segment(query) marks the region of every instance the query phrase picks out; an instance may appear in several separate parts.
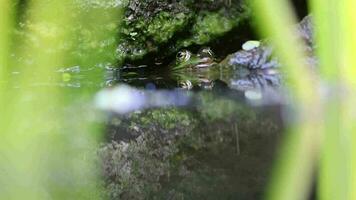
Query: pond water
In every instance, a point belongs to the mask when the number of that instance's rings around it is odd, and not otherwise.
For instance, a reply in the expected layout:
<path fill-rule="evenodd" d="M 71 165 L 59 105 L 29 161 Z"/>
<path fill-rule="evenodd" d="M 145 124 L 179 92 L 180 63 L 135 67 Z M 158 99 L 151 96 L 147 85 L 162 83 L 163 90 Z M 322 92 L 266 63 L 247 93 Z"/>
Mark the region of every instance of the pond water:
<path fill-rule="evenodd" d="M 38 80 L 35 73 L 25 85 L 22 81 L 23 72 L 15 71 L 10 73 L 12 87 L 19 92 L 26 91 L 27 96 L 20 97 L 18 104 L 22 103 L 21 107 L 32 107 L 35 101 L 46 113 L 40 117 L 51 115 L 53 109 L 59 117 L 47 118 L 48 127 L 41 131 L 66 131 L 65 138 L 76 141 L 70 147 L 77 155 L 88 151 L 84 149 L 78 152 L 78 146 L 90 143 L 95 147 L 94 137 L 84 137 L 86 141 L 81 141 L 84 134 L 94 131 L 87 128 L 95 124 L 100 125 L 105 133 L 104 138 L 97 150 L 102 160 L 100 165 L 102 170 L 105 194 L 112 199 L 261 199 L 264 193 L 280 138 L 283 137 L 282 104 L 264 104 L 262 93 L 252 94 L 230 88 L 221 80 L 214 80 L 214 86 L 206 89 L 197 86 L 191 90 L 179 88 L 178 80 L 158 74 L 135 74 L 136 78 L 120 78 L 120 70 L 109 67 L 84 68 L 79 66 L 54 69 L 47 78 Z M 52 105 L 48 104 L 47 92 L 54 88 L 61 93 L 61 104 L 52 99 Z M 25 117 L 34 117 L 25 108 Z M 63 163 L 53 169 L 67 166 Z M 72 134 L 75 129 L 76 135 Z M 27 125 L 31 127 L 38 125 Z"/>
<path fill-rule="evenodd" d="M 214 86 L 207 89 L 198 86 L 191 90 L 179 88 L 178 80 L 159 74 L 136 73 L 134 78 L 120 78 L 121 70 L 109 67 L 84 68 L 79 66 L 55 69 L 48 79 L 38 83 L 35 76 L 25 88 L 61 88 L 68 100 L 64 107 L 51 108 L 63 113 L 68 119 L 88 124 L 102 124 L 105 131 L 104 139 L 99 148 L 99 154 L 102 159 L 101 165 L 105 187 L 105 194 L 113 199 L 261 199 L 264 193 L 280 138 L 283 136 L 282 105 L 265 103 L 263 93 L 249 94 L 244 91 L 234 90 L 221 80 L 214 80 Z M 15 79 L 21 78 L 21 72 L 12 72 L 11 76 Z M 16 84 L 13 87 L 21 89 L 24 85 Z M 70 129 L 77 125 L 72 124 Z"/>
<path fill-rule="evenodd" d="M 116 83 L 112 88 L 102 90 L 96 97 L 96 105 L 109 113 L 106 129 L 107 143 L 101 148 L 100 153 L 103 157 L 104 161 L 103 165 L 106 183 L 110 186 L 107 193 L 113 198 L 134 199 L 148 198 L 153 199 L 258 199 L 262 198 L 267 183 L 277 147 L 283 132 L 281 104 L 261 104 L 261 97 L 254 98 L 242 91 L 231 89 L 222 81 L 217 80 L 213 87 L 208 89 L 196 88 L 192 90 L 177 88 L 177 80 L 151 76 L 139 79 Z"/>

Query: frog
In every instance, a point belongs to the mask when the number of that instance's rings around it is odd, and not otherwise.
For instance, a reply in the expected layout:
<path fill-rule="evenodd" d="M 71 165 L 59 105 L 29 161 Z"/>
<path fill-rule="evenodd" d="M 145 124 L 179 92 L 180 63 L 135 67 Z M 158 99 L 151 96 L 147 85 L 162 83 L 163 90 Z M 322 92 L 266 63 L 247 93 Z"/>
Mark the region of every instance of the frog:
<path fill-rule="evenodd" d="M 176 54 L 176 58 L 174 63 L 172 67 L 170 68 L 173 70 L 183 70 L 181 69 L 187 70 L 206 69 L 217 64 L 214 54 L 210 47 L 203 47 L 196 53 L 198 54 L 193 54 L 191 51 L 184 49 L 180 51 Z"/>
<path fill-rule="evenodd" d="M 200 88 L 204 88 L 204 86 L 211 87 L 211 80 L 204 75 L 213 68 L 218 65 L 218 63 L 214 53 L 210 47 L 203 47 L 195 54 L 188 50 L 183 49 L 176 54 L 176 58 L 174 64 L 170 66 L 171 71 L 171 75 L 173 75 L 177 81 L 180 88 L 191 89 L 195 86 L 199 86 Z"/>

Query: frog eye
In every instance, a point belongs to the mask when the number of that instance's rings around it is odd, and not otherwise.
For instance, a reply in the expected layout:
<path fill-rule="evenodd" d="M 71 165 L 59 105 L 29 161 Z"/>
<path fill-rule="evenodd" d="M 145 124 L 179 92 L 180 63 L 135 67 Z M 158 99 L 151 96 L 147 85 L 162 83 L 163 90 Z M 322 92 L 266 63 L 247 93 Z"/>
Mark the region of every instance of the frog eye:
<path fill-rule="evenodd" d="M 201 49 L 200 49 L 198 53 L 198 56 L 201 58 L 205 57 L 214 58 L 214 54 L 210 47 L 205 47 Z"/>
<path fill-rule="evenodd" d="M 184 89 L 188 89 L 189 90 L 193 88 L 193 85 L 191 81 L 189 80 L 183 80 L 178 82 L 179 87 L 180 87 Z"/>
<path fill-rule="evenodd" d="M 179 51 L 176 56 L 177 61 L 180 62 L 184 62 L 188 61 L 191 57 L 191 55 L 192 55 L 190 51 L 186 50 L 181 50 L 183 51 Z"/>

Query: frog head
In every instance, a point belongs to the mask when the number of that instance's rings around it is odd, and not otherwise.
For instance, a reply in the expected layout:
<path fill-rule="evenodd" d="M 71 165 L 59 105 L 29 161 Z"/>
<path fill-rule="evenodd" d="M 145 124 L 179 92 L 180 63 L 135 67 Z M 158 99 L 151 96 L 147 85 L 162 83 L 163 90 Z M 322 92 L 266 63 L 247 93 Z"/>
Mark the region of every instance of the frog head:
<path fill-rule="evenodd" d="M 176 58 L 175 64 L 173 68 L 174 69 L 187 69 L 192 70 L 197 69 L 208 68 L 216 64 L 214 56 L 214 54 L 210 48 L 206 47 L 201 49 L 200 49 L 197 54 L 194 54 L 187 50 L 182 50 L 177 53 Z"/>

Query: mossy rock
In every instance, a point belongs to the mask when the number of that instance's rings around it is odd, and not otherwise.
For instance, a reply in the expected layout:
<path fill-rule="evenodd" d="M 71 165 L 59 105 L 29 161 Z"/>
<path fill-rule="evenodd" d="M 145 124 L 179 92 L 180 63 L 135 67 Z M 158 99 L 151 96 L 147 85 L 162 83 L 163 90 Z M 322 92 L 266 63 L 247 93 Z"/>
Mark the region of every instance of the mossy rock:
<path fill-rule="evenodd" d="M 141 1 L 135 0 L 127 1 L 125 16 L 121 27 L 119 44 L 117 50 L 119 61 L 123 62 L 127 60 L 137 60 L 142 58 L 149 53 L 154 54 L 159 54 L 160 57 L 171 55 L 180 49 L 188 47 L 192 45 L 204 45 L 216 38 L 237 27 L 245 20 L 249 17 L 249 9 L 239 0 L 226 1 L 222 0 L 188 0 L 174 1 L 170 3 L 162 0 L 156 1 L 147 0 Z"/>

